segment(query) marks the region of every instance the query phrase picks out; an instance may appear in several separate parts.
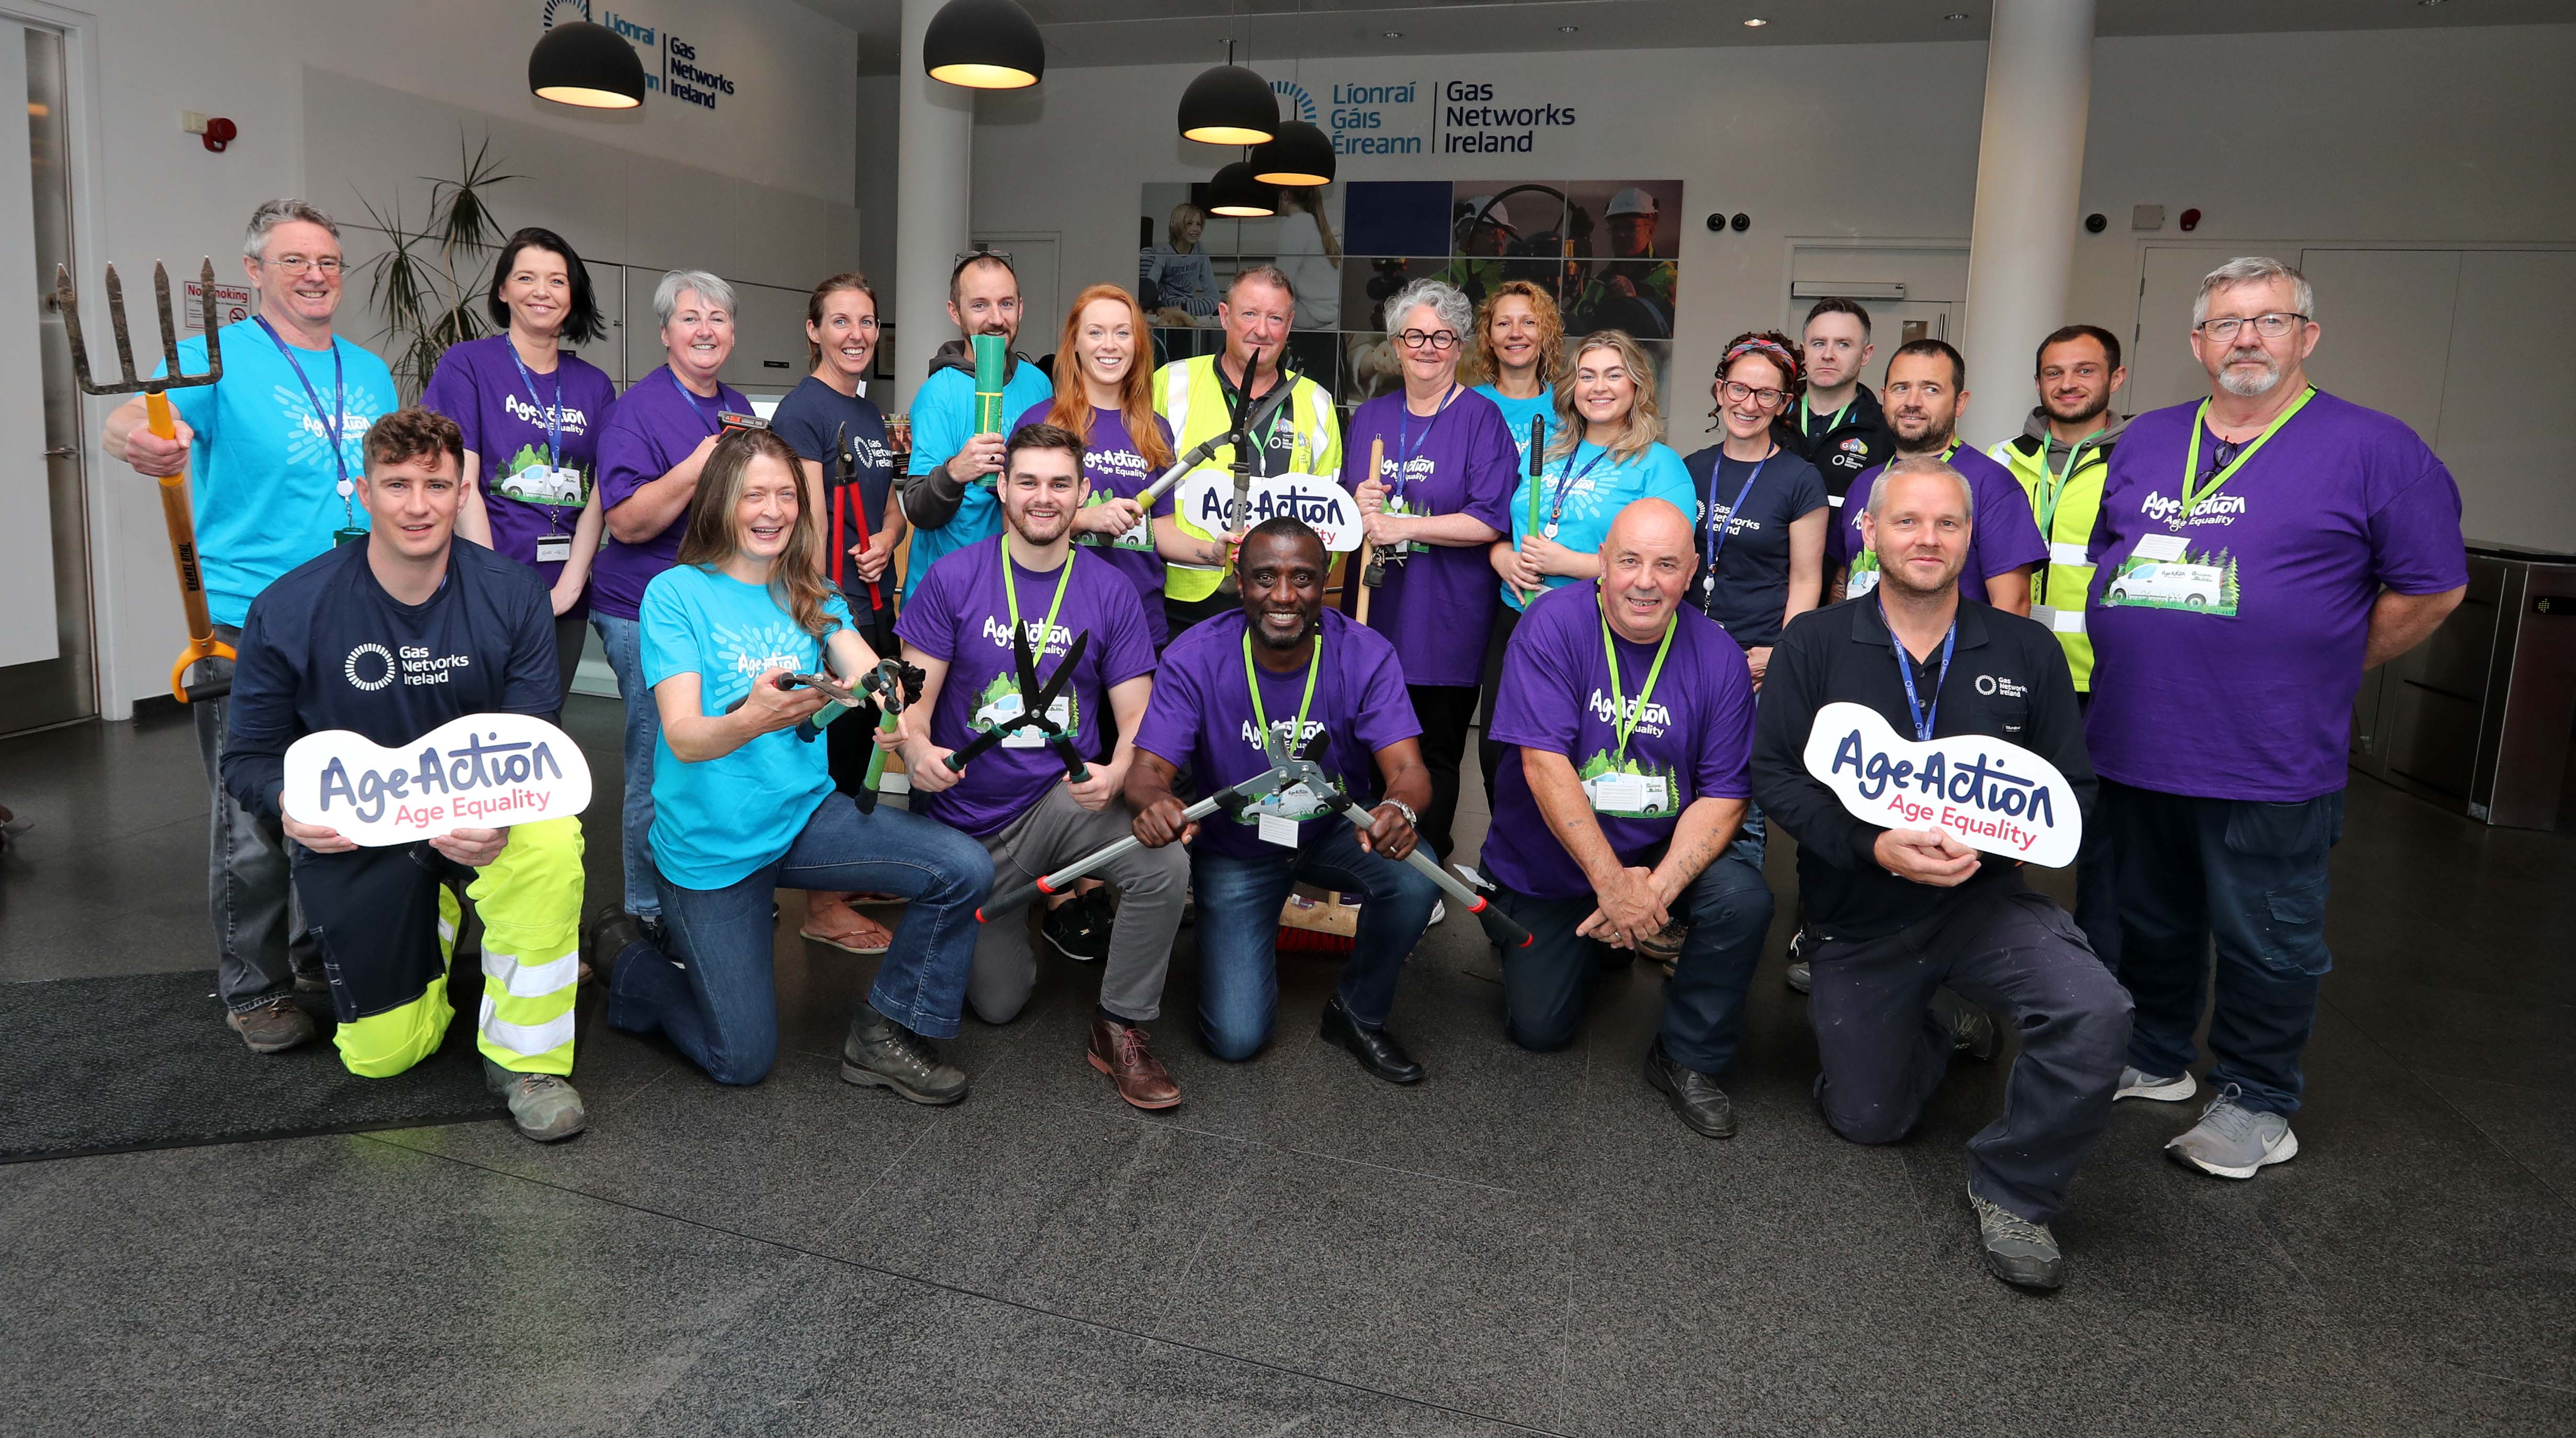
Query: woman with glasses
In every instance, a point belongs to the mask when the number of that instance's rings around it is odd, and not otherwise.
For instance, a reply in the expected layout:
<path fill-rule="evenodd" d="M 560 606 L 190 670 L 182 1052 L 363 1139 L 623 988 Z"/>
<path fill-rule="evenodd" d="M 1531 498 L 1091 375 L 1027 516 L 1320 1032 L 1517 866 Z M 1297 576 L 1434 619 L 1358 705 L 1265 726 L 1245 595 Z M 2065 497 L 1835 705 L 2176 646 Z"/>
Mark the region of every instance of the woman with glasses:
<path fill-rule="evenodd" d="M 1502 413 L 1491 401 L 1458 383 L 1457 373 L 1474 315 L 1464 293 L 1445 281 L 1425 279 L 1404 287 L 1387 304 L 1390 332 L 1402 365 L 1403 389 L 1363 403 L 1344 433 L 1342 482 L 1357 498 L 1366 529 L 1366 546 L 1344 559 L 1343 608 L 1354 612 L 1368 569 L 1383 568 L 1367 623 L 1391 639 L 1404 673 L 1432 783 L 1431 804 L 1416 824 L 1418 834 L 1444 859 L 1455 851 L 1452 831 L 1467 733 L 1474 720 L 1486 635 L 1498 606 L 1485 552 L 1511 524 L 1507 510 L 1519 465 Z M 1372 448 L 1381 453 L 1376 474 L 1368 472 Z"/>
<path fill-rule="evenodd" d="M 771 415 L 770 428 L 798 454 L 806 504 L 823 539 L 823 572 L 849 609 L 863 638 L 880 656 L 898 653 L 893 633 L 897 579 L 890 559 L 906 532 L 906 521 L 890 495 L 896 459 L 882 412 L 861 390 L 872 368 L 880 333 L 875 293 L 862 274 L 847 271 L 827 278 L 810 293 L 805 327 L 811 370 Z M 884 926 L 851 908 L 849 894 L 810 892 L 800 937 L 857 955 L 885 953 L 890 937 Z M 877 710 L 866 704 L 846 722 L 826 729 L 829 770 L 839 792 L 855 794 L 864 786 Z"/>
<path fill-rule="evenodd" d="M 1665 443 L 1652 362 L 1636 339 L 1615 328 L 1586 335 L 1553 390 L 1552 437 L 1539 461 L 1539 478 L 1519 478 L 1509 510 L 1510 536 L 1498 539 L 1487 550 L 1493 574 L 1500 576 L 1502 605 L 1490 629 L 1482 672 L 1485 701 L 1489 715 L 1509 639 L 1527 602 L 1548 589 L 1601 576 L 1598 549 L 1620 510 L 1639 498 L 1661 498 L 1673 504 L 1686 518 L 1696 516 L 1698 501 L 1680 457 Z M 1493 792 L 1504 749 L 1489 739 L 1479 746 L 1488 795 Z"/>
<path fill-rule="evenodd" d="M 1566 367 L 1564 324 L 1554 298 L 1542 287 L 1528 280 L 1510 280 L 1489 293 L 1478 310 L 1474 341 L 1460 367 L 1460 378 L 1498 406 L 1507 421 L 1525 473 L 1530 454 L 1530 432 L 1534 418 L 1542 425 L 1539 448 L 1543 452 L 1552 436 L 1554 399 L 1552 389 Z"/>
<path fill-rule="evenodd" d="M 1788 620 L 1819 605 L 1823 583 L 1823 555 L 1831 506 L 1821 475 L 1808 461 L 1782 448 L 1773 437 L 1773 421 L 1794 409 L 1804 388 L 1803 369 L 1791 340 L 1775 330 L 1741 334 L 1726 346 L 1712 390 L 1723 439 L 1683 461 L 1699 498 L 1698 544 L 1700 567 L 1686 596 L 1744 649 L 1755 688 L 1759 690 L 1773 645 Z"/>
<path fill-rule="evenodd" d="M 527 227 L 505 241 L 487 289 L 486 309 L 506 333 L 461 342 L 448 348 L 420 397 L 422 406 L 457 422 L 464 436 L 463 501 L 456 524 L 459 535 L 535 569 L 549 588 L 555 629 L 559 695 L 567 694 L 584 647 L 590 573 L 605 525 L 594 481 L 599 437 L 617 391 L 605 372 L 562 348 L 596 341 L 607 331 L 584 266 L 565 240 L 546 229 Z"/>

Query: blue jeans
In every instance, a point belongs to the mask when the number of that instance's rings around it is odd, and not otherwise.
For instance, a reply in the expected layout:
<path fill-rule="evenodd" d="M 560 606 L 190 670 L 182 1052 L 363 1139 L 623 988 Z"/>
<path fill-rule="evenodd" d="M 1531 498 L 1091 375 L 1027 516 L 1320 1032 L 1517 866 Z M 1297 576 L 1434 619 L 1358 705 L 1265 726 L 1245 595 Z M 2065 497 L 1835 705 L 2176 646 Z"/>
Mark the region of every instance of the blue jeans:
<path fill-rule="evenodd" d="M 595 612 L 591 616 L 618 682 L 625 717 L 623 753 L 624 793 L 620 827 L 625 911 L 643 918 L 661 913 L 649 840 L 654 814 L 651 782 L 660 733 L 658 710 L 642 670 L 639 621 Z"/>
<path fill-rule="evenodd" d="M 614 964 L 607 1016 L 612 1026 L 636 1033 L 661 1032 L 720 1084 L 753 1084 L 765 1077 L 776 1059 L 779 1033 L 773 966 L 775 888 L 896 893 L 910 900 L 866 1000 L 882 1016 L 922 1035 L 941 1039 L 956 1034 L 978 929 L 973 913 L 989 891 L 993 867 L 981 843 L 955 829 L 889 806 L 862 817 L 850 797 L 834 792 L 824 798 L 786 853 L 724 889 L 693 890 L 662 880 L 663 915 L 675 954 L 669 958 L 643 944 L 631 945 Z"/>
<path fill-rule="evenodd" d="M 2341 791 L 2302 802 L 2276 803 L 2172 795 L 2104 780 L 2097 813 L 2116 862 L 2121 946 L 2119 976 L 2133 997 L 2137 1014 L 2127 1062 L 2151 1075 L 2185 1074 L 2197 1057 L 2192 1034 L 2209 1006 L 2210 1088 L 2238 1087 L 2247 1108 L 2288 1116 L 2299 1110 L 2304 1084 L 2300 1061 L 2315 1022 L 2322 976 L 2332 967 L 2323 932 L 2330 848 L 2342 837 L 2344 797 Z M 2215 1003 L 2209 1000 L 2215 944 Z"/>
<path fill-rule="evenodd" d="M 1712 1076 L 1727 1068 L 1741 1037 L 1745 998 L 1772 919 L 1774 901 L 1761 871 L 1761 840 L 1739 837 L 1692 881 L 1668 911 L 1689 924 L 1689 931 L 1666 986 L 1659 1041 L 1670 1060 Z M 1531 946 L 1506 952 L 1503 958 L 1507 1037 L 1523 1048 L 1548 1052 L 1570 1044 L 1582 1025 L 1600 969 L 1597 943 L 1575 932 L 1598 905 L 1591 894 L 1572 899 L 1537 899 L 1504 889 L 1496 893 L 1495 905 L 1534 934 Z M 1638 864 L 1650 867 L 1663 858 L 1660 850 L 1639 857 Z"/>
<path fill-rule="evenodd" d="M 1372 1029 L 1386 1023 L 1403 962 L 1426 929 L 1441 890 L 1411 866 L 1363 850 L 1351 825 L 1336 821 L 1321 837 L 1294 851 L 1281 848 L 1253 859 L 1192 850 L 1200 962 L 1200 1028 L 1210 1052 L 1231 1062 L 1249 1059 L 1267 1043 L 1274 1025 L 1278 994 L 1276 946 L 1280 912 L 1296 881 L 1365 895 L 1353 952 L 1344 966 L 1338 989 L 1339 1001 L 1357 1022 Z"/>

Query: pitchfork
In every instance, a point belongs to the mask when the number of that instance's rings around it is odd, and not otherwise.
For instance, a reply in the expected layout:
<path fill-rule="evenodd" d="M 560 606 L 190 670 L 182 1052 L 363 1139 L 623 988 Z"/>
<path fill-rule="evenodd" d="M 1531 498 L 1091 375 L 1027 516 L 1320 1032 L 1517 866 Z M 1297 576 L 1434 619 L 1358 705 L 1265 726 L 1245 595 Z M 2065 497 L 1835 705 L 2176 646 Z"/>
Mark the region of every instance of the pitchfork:
<path fill-rule="evenodd" d="M 75 287 L 65 267 L 57 266 L 57 297 L 79 386 L 89 396 L 144 395 L 150 431 L 164 439 L 176 438 L 173 410 L 166 397 L 166 390 L 216 384 L 222 373 L 213 269 L 207 258 L 200 273 L 208 369 L 203 375 L 183 376 L 167 269 L 156 261 L 154 274 L 157 308 L 166 366 L 163 378 L 138 378 L 119 279 L 113 264 L 106 268 L 105 291 L 122 377 L 119 383 L 103 386 L 93 381 L 76 305 Z M 205 596 L 196 541 L 187 471 L 158 479 L 163 509 L 188 627 L 188 642 L 170 669 L 171 695 L 181 703 L 220 698 L 231 688 L 229 674 L 192 685 L 183 683 L 188 670 L 202 660 L 235 658 L 233 648 L 215 638 Z"/>

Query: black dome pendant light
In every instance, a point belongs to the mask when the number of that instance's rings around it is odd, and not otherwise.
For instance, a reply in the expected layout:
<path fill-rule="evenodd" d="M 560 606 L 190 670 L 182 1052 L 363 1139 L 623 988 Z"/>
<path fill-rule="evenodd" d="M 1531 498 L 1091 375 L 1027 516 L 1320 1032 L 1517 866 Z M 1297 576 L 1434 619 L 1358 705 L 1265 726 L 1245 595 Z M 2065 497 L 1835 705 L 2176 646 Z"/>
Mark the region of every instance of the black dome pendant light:
<path fill-rule="evenodd" d="M 1251 69 L 1233 64 L 1233 42 L 1228 42 L 1226 63 L 1203 72 L 1189 84 L 1179 104 L 1178 125 L 1183 137 L 1197 142 L 1231 146 L 1261 145 L 1273 139 L 1279 125 L 1278 103 L 1268 83 Z"/>
<path fill-rule="evenodd" d="M 926 73 L 933 79 L 969 89 L 1023 89 L 1038 83 L 1045 69 L 1045 45 L 1034 19 L 1014 0 L 950 0 L 931 20 L 923 33 L 922 56 Z"/>
<path fill-rule="evenodd" d="M 1276 214 L 1275 199 L 1270 188 L 1255 176 L 1253 164 L 1239 160 L 1221 167 L 1212 178 L 1209 188 L 1209 210 L 1212 215 L 1230 218 L 1259 218 Z"/>
<path fill-rule="evenodd" d="M 1336 172 L 1336 158 L 1331 142 L 1315 124 L 1300 120 L 1282 121 L 1275 139 L 1255 147 L 1250 158 L 1257 180 L 1275 186 L 1311 187 L 1331 184 Z"/>
<path fill-rule="evenodd" d="M 623 109 L 641 106 L 646 89 L 645 76 L 637 54 L 628 43 L 606 27 L 584 19 L 550 25 L 533 48 L 528 61 L 528 86 L 537 97 L 570 106 L 604 109 Z"/>

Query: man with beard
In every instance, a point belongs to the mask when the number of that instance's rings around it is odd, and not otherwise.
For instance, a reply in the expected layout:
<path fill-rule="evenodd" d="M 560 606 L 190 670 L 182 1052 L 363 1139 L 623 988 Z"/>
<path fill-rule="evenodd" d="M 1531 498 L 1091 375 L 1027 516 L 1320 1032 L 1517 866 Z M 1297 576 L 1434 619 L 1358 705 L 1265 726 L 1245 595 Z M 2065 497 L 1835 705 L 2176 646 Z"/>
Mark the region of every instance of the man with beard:
<path fill-rule="evenodd" d="M 1416 846 L 1415 817 L 1431 797 L 1415 716 L 1393 648 L 1386 639 L 1322 605 L 1329 556 L 1311 528 L 1280 516 L 1252 528 L 1241 547 L 1239 610 L 1209 620 L 1174 639 L 1163 656 L 1125 787 L 1136 837 L 1151 849 L 1187 843 L 1197 897 L 1202 1033 L 1212 1053 L 1231 1062 L 1248 1059 L 1269 1040 L 1278 1005 L 1276 946 L 1281 908 L 1295 881 L 1365 895 L 1353 951 L 1322 1017 L 1321 1035 L 1349 1050 L 1370 1074 L 1396 1085 L 1418 1083 L 1424 1072 L 1385 1028 L 1402 964 L 1428 925 L 1439 888 L 1401 860 Z M 1319 733 L 1325 742 L 1311 757 L 1374 815 L 1365 832 L 1300 785 L 1200 823 L 1187 823 L 1172 784 L 1185 766 L 1205 793 L 1255 777 L 1290 752 L 1302 753 Z"/>
<path fill-rule="evenodd" d="M 1869 312 L 1859 302 L 1837 297 L 1819 298 L 1806 317 L 1801 340 L 1808 387 L 1798 406 L 1775 419 L 1773 434 L 1782 447 L 1813 464 L 1823 478 L 1832 504 L 1839 507 L 1858 475 L 1889 460 L 1894 448 L 1879 399 L 1860 379 L 1873 353 Z"/>
<path fill-rule="evenodd" d="M 2213 382 L 2209 398 L 2137 416 L 2110 462 L 2088 556 L 2096 568 L 2086 619 L 2096 661 L 2087 730 L 2118 870 L 2122 973 L 2138 1012 L 2119 1095 L 2179 1103 L 2196 1091 L 2190 1071 L 2214 940 L 2216 995 L 2209 1022 L 2211 1099 L 2198 1124 L 2166 1145 L 2175 1159 L 2212 1175 L 2243 1179 L 2298 1153 L 2289 1121 L 2302 1099 L 2301 1059 L 2330 957 L 2322 936 L 2330 850 L 2341 834 L 2351 708 L 2363 671 L 2414 648 L 2461 602 L 2467 578 L 2457 485 L 2443 464 L 2402 421 L 2321 392 L 2303 374 L 2320 334 L 2311 286 L 2297 270 L 2267 257 L 2232 259 L 2202 281 L 2190 341 Z"/>
<path fill-rule="evenodd" d="M 897 626 L 906 659 L 926 671 L 920 702 L 907 709 L 904 748 L 918 811 L 979 838 L 993 858 L 997 890 L 1023 884 L 1128 835 L 1133 817 L 1119 800 L 1156 665 L 1152 634 L 1133 584 L 1119 569 L 1071 544 L 1073 518 L 1088 498 L 1080 438 L 1064 428 L 1031 423 L 1010 436 L 1000 492 L 1004 534 L 947 554 L 916 589 Z M 1108 943 L 1088 1057 L 1129 1103 L 1144 1110 L 1172 1107 L 1181 1097 L 1138 1026 L 1155 1017 L 1187 890 L 1187 861 L 1174 849 L 1134 849 L 1098 872 L 1123 895 Z M 1075 783 L 1043 733 L 1019 729 L 956 773 L 944 761 L 983 731 L 1024 711 L 1013 646 L 1024 633 L 1045 685 L 1080 633 L 1089 635 L 1079 667 L 1048 720 L 1084 755 L 1097 753 L 1107 704 L 1120 738 L 1109 757 Z M 980 928 L 967 998 L 982 1020 L 1000 1025 L 1018 1016 L 1037 975 L 1024 914 L 1013 912 Z"/>
<path fill-rule="evenodd" d="M 1001 432 L 977 432 L 973 336 L 1000 335 L 1006 347 L 1015 341 L 1021 320 L 1021 303 L 1015 272 L 1007 255 L 981 250 L 960 259 L 952 271 L 948 311 L 962 338 L 944 343 L 931 361 L 930 375 L 914 396 L 911 414 L 913 448 L 901 500 L 904 517 L 914 527 L 904 593 L 908 596 L 938 558 L 997 533 L 1001 522 L 995 486 L 1004 463 L 1007 442 Z M 1016 416 L 1053 397 L 1052 381 L 1041 367 L 1012 351 L 1007 357 L 1001 415 Z"/>
<path fill-rule="evenodd" d="M 2128 417 L 2110 412 L 2109 403 L 2128 378 L 2118 337 L 2098 326 L 2078 324 L 2061 328 L 2041 342 L 2036 361 L 2039 404 L 2029 416 L 2023 436 L 1996 445 L 1990 453 L 2016 479 L 2032 509 L 2049 557 L 2033 578 L 2030 617 L 2053 631 L 2066 651 L 2080 706 L 2088 702 L 2093 655 L 2084 627 L 2083 601 L 2093 579 L 2086 548 L 2100 505 L 2103 477 Z M 2098 957 L 2116 974 L 2120 968 L 2116 890 L 2106 834 L 2097 827 L 2078 862 L 2077 917 Z"/>
<path fill-rule="evenodd" d="M 2059 769 L 2088 818 L 2095 788 L 2063 651 L 2041 626 L 1963 596 L 1959 585 L 1978 515 L 1974 488 L 1953 468 L 1927 456 L 1902 459 L 1876 478 L 1861 514 L 1867 543 L 1887 560 L 1882 581 L 1870 594 L 1798 617 L 1776 644 L 1759 711 L 1751 768 L 1753 794 L 1771 822 L 1793 835 L 1814 938 L 1811 1017 L 1822 1067 L 1814 1098 L 1831 1129 L 1853 1143 L 1892 1144 L 1912 1130 L 1944 1074 L 1954 1032 L 1931 1011 L 1936 985 L 2006 1013 L 2022 1044 L 2006 1083 L 2005 1113 L 1968 1142 L 1968 1189 L 1989 1270 L 2008 1283 L 2041 1291 L 2058 1287 L 2063 1258 L 2048 1225 L 2067 1208 L 2075 1169 L 2106 1123 L 2130 1022 L 2129 1001 L 2062 909 L 2027 885 L 2020 865 L 1964 846 L 1943 829 L 1884 829 L 1855 816 L 1803 760 L 1818 710 L 1837 701 L 1867 706 L 1912 740 L 1979 734 L 2025 747 Z"/>
<path fill-rule="evenodd" d="M 1174 450 L 1183 452 L 1225 431 L 1230 422 L 1227 392 L 1249 388 L 1249 406 L 1256 407 L 1281 382 L 1280 360 L 1295 319 L 1297 301 L 1286 274 L 1274 266 L 1256 266 L 1236 274 L 1217 310 L 1226 337 L 1222 353 L 1177 360 L 1158 369 L 1153 380 L 1153 405 L 1171 427 Z M 1317 382 L 1300 374 L 1288 399 L 1253 436 L 1250 471 L 1255 477 L 1313 476 L 1326 485 L 1338 484 L 1342 451 L 1338 418 L 1330 394 Z M 1233 605 L 1218 593 L 1229 551 L 1228 537 L 1197 524 L 1185 513 L 1173 516 L 1181 533 L 1205 549 L 1198 563 L 1170 562 L 1164 599 L 1169 629 L 1174 635 L 1204 619 L 1233 612 Z M 1233 446 L 1215 449 L 1206 465 L 1222 470 L 1234 462 Z"/>
<path fill-rule="evenodd" d="M 1961 580 L 1970 596 L 2020 616 L 2030 609 L 2032 571 L 2048 557 L 2026 500 L 2001 464 L 1972 449 L 1961 449 L 1955 425 L 1968 406 L 1964 358 L 1945 341 L 1923 338 L 1900 347 L 1888 364 L 1884 403 L 1898 458 L 1934 458 L 1965 476 L 1975 495 L 1975 512 Z M 1859 598 L 1878 582 L 1881 559 L 1869 545 L 1859 510 L 1846 503 L 1828 536 L 1827 572 L 1842 571 L 1835 592 L 1842 598 Z M 1855 486 L 1865 497 L 1877 471 L 1863 472 Z"/>

